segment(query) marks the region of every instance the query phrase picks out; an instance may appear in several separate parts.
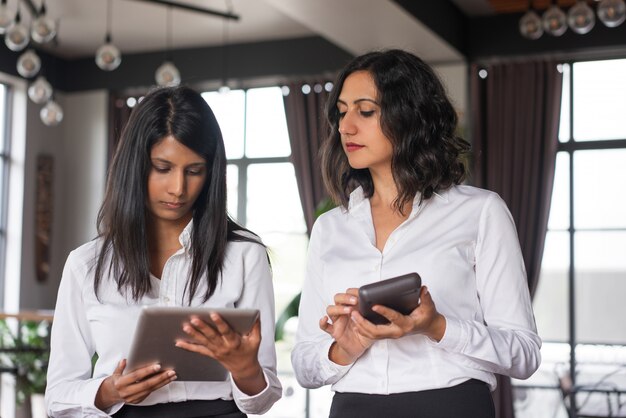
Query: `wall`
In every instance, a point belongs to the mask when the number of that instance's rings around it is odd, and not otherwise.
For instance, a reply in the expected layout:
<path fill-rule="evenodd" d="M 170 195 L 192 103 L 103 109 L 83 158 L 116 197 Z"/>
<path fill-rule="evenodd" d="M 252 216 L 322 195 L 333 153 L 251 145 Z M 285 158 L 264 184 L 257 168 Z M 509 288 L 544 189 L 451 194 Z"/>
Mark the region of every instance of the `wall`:
<path fill-rule="evenodd" d="M 20 309 L 53 309 L 65 259 L 70 251 L 95 236 L 95 220 L 104 189 L 107 146 L 107 94 L 104 90 L 58 95 L 56 99 L 64 109 L 64 121 L 57 127 L 44 126 L 39 117 L 40 106 L 29 101 L 27 109 L 27 140 L 25 161 L 23 239 L 20 296 Z M 45 284 L 36 281 L 34 252 L 35 244 L 35 214 L 36 168 L 37 156 L 41 153 L 51 154 L 54 158 L 53 181 L 53 224 L 51 240 L 50 273 Z"/>
<path fill-rule="evenodd" d="M 468 137 L 468 88 L 468 67 L 466 63 L 462 62 L 458 63 L 454 63 L 434 65 L 433 67 L 443 82 L 447 91 L 448 95 L 452 102 L 456 110 L 459 117 L 459 132 L 466 140 Z"/>

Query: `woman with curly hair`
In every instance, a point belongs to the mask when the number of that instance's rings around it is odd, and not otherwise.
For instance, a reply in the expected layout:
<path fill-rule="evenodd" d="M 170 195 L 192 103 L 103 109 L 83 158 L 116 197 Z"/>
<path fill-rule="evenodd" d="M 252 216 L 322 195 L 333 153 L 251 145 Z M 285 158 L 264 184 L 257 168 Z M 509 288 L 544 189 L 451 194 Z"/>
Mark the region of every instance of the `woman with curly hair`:
<path fill-rule="evenodd" d="M 292 360 L 299 384 L 312 389 L 331 383 L 334 393 L 330 417 L 409 417 L 495 417 L 490 391 L 496 387 L 495 373 L 524 379 L 539 367 L 541 341 L 537 334 L 516 230 L 506 205 L 496 193 L 461 184 L 466 174 L 463 158 L 470 144 L 454 135 L 458 119 L 441 83 L 431 68 L 416 56 L 398 49 L 365 54 L 352 60 L 339 74 L 326 109 L 330 130 L 321 152 L 323 177 L 330 195 L 339 206 L 318 218 L 311 235 L 306 278 L 301 299 L 298 330 Z M 419 306 L 407 315 L 377 304 L 372 310 L 388 319 L 389 324 L 374 324 L 358 313 L 358 287 L 410 272 L 418 272 L 422 279 Z"/>

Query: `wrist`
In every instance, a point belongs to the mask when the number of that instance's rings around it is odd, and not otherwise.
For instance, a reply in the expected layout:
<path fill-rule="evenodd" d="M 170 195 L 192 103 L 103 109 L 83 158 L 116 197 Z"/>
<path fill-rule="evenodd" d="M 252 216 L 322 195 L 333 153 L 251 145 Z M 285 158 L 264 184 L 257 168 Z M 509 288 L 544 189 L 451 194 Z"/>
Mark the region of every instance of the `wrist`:
<path fill-rule="evenodd" d="M 94 401 L 94 405 L 99 409 L 103 411 L 111 407 L 119 402 L 112 391 L 112 387 L 111 378 L 107 376 L 102 382 L 98 390 Z"/>
<path fill-rule="evenodd" d="M 438 313 L 435 317 L 430 326 L 427 333 L 424 334 L 428 337 L 437 342 L 439 342 L 443 337 L 445 333 L 446 327 L 446 320 L 444 316 Z"/>
<path fill-rule="evenodd" d="M 340 365 L 345 366 L 354 363 L 358 359 L 359 355 L 352 355 L 345 350 L 341 346 L 340 348 L 339 344 L 334 340 L 329 349 L 328 354 L 328 358 L 333 362 Z"/>

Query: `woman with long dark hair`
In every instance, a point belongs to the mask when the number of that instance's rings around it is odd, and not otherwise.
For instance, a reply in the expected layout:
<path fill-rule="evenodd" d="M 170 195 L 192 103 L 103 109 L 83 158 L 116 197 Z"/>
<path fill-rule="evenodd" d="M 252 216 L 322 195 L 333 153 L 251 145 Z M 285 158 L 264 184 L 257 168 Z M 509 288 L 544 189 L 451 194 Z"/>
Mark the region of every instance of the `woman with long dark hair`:
<path fill-rule="evenodd" d="M 461 184 L 466 176 L 464 160 L 470 145 L 456 136 L 457 115 L 434 71 L 418 57 L 400 50 L 389 50 L 357 56 L 340 72 L 329 98 L 326 112 L 331 131 L 322 148 L 322 171 L 327 190 L 339 206 L 319 218 L 315 223 L 310 240 L 307 272 L 301 299 L 298 328 L 292 361 L 299 384 L 311 388 L 331 384 L 335 393 L 329 415 L 333 418 L 462 418 L 493 418 L 495 409 L 489 392 L 496 387 L 495 373 L 526 379 L 539 367 L 541 341 L 537 335 L 522 257 L 513 221 L 504 202 L 495 193 Z M 359 314 L 359 287 L 414 271 L 422 277 L 419 306 L 407 315 L 377 304 L 372 309 L 387 319 L 389 324 L 374 324 Z"/>
<path fill-rule="evenodd" d="M 122 135 L 110 168 L 105 197 L 98 216 L 98 237 L 75 250 L 68 257 L 60 285 L 52 330 L 51 350 L 46 395 L 48 414 L 52 417 L 224 417 L 233 418 L 266 412 L 281 395 L 281 387 L 276 375 L 276 356 L 273 343 L 274 325 L 274 300 L 270 269 L 265 248 L 258 237 L 229 218 L 226 208 L 226 157 L 220 128 L 210 107 L 198 93 L 187 87 L 159 88 L 148 94 L 134 109 Z M 195 317 L 184 328 L 189 340 L 176 342 L 178 347 L 217 359 L 229 372 L 229 380 L 213 382 L 177 382 L 176 370 L 163 370 L 157 363 L 134 370 L 126 370 L 126 361 L 138 316 L 143 305 L 210 307 L 215 308 L 252 308 L 261 310 L 260 319 L 248 335 L 238 335 L 218 316 L 212 315 L 216 330 Z M 92 371 L 92 356 L 98 357 Z"/>

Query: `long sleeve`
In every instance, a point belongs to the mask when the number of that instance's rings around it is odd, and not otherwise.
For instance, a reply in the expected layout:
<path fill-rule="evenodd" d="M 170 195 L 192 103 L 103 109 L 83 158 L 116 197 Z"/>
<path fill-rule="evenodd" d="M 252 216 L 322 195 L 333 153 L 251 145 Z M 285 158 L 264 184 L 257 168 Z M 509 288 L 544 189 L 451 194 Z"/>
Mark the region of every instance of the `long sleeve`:
<path fill-rule="evenodd" d="M 295 346 L 292 352 L 291 358 L 296 377 L 300 385 L 307 388 L 315 388 L 334 383 L 340 379 L 351 367 L 338 365 L 328 359 L 328 351 L 333 341 L 331 337 L 320 329 L 318 325 L 319 320 L 326 314 L 325 307 L 332 303 L 322 295 L 323 286 L 321 270 L 322 268 L 321 251 L 323 233 L 321 223 L 317 221 L 312 230 L 309 246 L 306 273 L 299 310 L 299 319 Z"/>
<path fill-rule="evenodd" d="M 261 343 L 258 356 L 263 371 L 267 386 L 262 392 L 253 396 L 245 395 L 232 381 L 233 398 L 243 413 L 262 414 L 268 411 L 275 402 L 282 397 L 282 387 L 278 379 L 276 369 L 276 355 L 274 341 L 275 324 L 274 297 L 271 273 L 265 250 L 261 245 L 251 245 L 243 255 L 244 275 L 245 273 L 244 287 L 241 297 L 235 306 L 239 308 L 254 308 L 260 310 L 261 324 Z"/>
<path fill-rule="evenodd" d="M 468 362 L 466 366 L 523 379 L 527 378 L 535 372 L 539 366 L 541 341 L 536 331 L 523 260 L 513 220 L 504 202 L 495 194 L 491 194 L 486 201 L 479 220 L 475 257 L 476 284 L 481 307 L 483 312 L 484 322 L 457 319 L 450 316 L 446 317 L 447 324 L 444 337 L 436 346 L 452 352 L 458 352 L 465 356 Z"/>
<path fill-rule="evenodd" d="M 51 343 L 51 351 L 47 379 L 46 397 L 47 412 L 50 417 L 106 417 L 110 415 L 94 407 L 94 402 L 97 391 L 104 378 L 91 378 L 92 366 L 91 360 L 95 351 L 94 344 L 86 316 L 82 295 L 82 286 L 86 272 L 84 266 L 76 262 L 75 253 L 71 253 L 65 265 L 59 289 L 52 328 Z"/>

